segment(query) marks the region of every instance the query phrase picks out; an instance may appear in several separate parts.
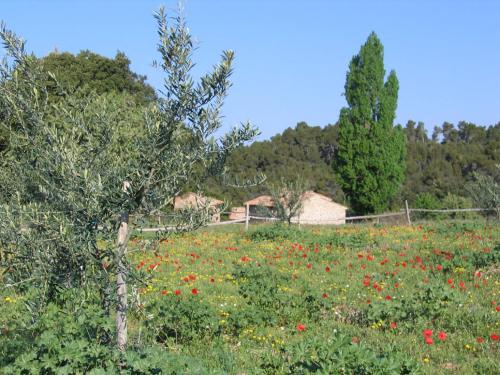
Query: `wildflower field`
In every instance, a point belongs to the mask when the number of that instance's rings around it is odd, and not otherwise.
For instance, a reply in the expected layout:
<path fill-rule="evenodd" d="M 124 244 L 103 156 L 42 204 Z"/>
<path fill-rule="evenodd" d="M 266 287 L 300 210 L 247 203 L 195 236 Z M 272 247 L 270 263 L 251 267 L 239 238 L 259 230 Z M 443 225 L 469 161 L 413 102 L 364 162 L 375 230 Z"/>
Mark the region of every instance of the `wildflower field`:
<path fill-rule="evenodd" d="M 132 257 L 136 270 L 150 276 L 148 284 L 137 291 L 132 340 L 152 340 L 174 352 L 196 358 L 207 367 L 225 368 L 228 373 L 413 373 L 498 373 L 500 300 L 497 304 L 499 288 L 500 230 L 497 224 L 454 222 L 408 226 L 380 227 L 350 226 L 335 228 L 295 230 L 284 227 L 263 226 L 246 234 L 239 228 L 202 231 L 164 240 L 154 249 L 147 248 L 148 239 L 136 238 Z"/>
<path fill-rule="evenodd" d="M 136 374 L 142 374 L 141 369 L 153 366 L 159 351 L 167 353 L 174 373 L 255 374 L 317 373 L 330 374 L 408 374 L 412 373 L 443 374 L 498 374 L 500 318 L 499 284 L 500 225 L 484 222 L 441 222 L 410 226 L 346 226 L 335 228 L 306 228 L 301 230 L 270 225 L 257 226 L 247 233 L 238 226 L 173 236 L 157 242 L 141 235 L 133 237 L 129 255 L 135 271 L 131 277 L 146 281 L 138 288 L 130 291 L 132 303 L 129 324 L 130 346 L 155 348 L 133 359 Z M 12 309 L 17 305 L 16 297 L 4 296 L 2 306 Z M 13 323 L 0 319 L 4 328 Z"/>

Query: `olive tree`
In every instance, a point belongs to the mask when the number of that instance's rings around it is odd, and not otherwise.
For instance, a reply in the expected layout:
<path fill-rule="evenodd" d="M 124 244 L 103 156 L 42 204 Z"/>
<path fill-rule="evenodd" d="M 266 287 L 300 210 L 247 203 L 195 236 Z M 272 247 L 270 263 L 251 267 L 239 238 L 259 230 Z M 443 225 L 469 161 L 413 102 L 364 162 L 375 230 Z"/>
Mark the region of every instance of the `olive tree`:
<path fill-rule="evenodd" d="M 221 126 L 221 109 L 228 91 L 232 71 L 233 51 L 223 51 L 220 63 L 196 82 L 191 75 L 193 42 L 182 16 L 169 19 L 161 8 L 156 15 L 159 39 L 158 48 L 161 58 L 157 64 L 165 73 L 163 95 L 147 107 L 139 106 L 125 96 L 68 93 L 34 55 L 26 53 L 24 42 L 2 24 L 0 32 L 6 54 L 0 66 L 0 126 L 7 135 L 9 147 L 0 158 L 0 247 L 3 252 L 4 286 L 32 293 L 27 305 L 36 320 L 36 313 L 68 288 L 98 290 L 103 310 L 108 312 L 115 304 L 117 345 L 122 351 L 127 343 L 127 287 L 132 281 L 126 255 L 131 228 L 128 223 L 130 215 L 159 210 L 170 202 L 187 184 L 201 186 L 209 176 L 225 176 L 224 162 L 231 151 L 256 135 L 258 131 L 249 124 L 243 124 L 217 139 L 214 134 Z M 208 219 L 207 211 L 202 208 L 182 213 L 171 224 L 179 230 L 191 230 L 203 225 Z M 54 103 L 49 101 L 47 82 L 56 87 L 61 99 Z"/>
<path fill-rule="evenodd" d="M 291 181 L 281 178 L 280 183 L 278 184 L 271 185 L 270 190 L 274 205 L 275 216 L 282 222 L 286 222 L 290 225 L 293 218 L 301 213 L 303 209 L 303 195 L 307 189 L 307 183 L 298 176 L 295 180 Z"/>
<path fill-rule="evenodd" d="M 497 219 L 500 219 L 500 188 L 498 182 L 497 182 L 499 174 L 497 173 L 497 181 L 493 176 L 482 174 L 477 172 L 473 172 L 474 180 L 468 183 L 465 187 L 469 195 L 477 207 L 488 209 L 495 211 Z M 498 172 L 500 172 L 500 164 L 497 164 L 496 167 Z"/>

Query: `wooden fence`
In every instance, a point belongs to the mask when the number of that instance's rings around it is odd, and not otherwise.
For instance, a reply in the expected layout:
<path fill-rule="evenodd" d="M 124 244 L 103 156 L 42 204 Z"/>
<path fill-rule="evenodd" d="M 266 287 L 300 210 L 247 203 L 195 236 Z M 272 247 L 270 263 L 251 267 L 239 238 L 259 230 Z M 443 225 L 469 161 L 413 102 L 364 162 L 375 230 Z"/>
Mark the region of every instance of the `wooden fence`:
<path fill-rule="evenodd" d="M 319 225 L 337 225 L 335 222 L 339 224 L 343 224 L 347 222 L 370 220 L 385 218 L 390 217 L 404 216 L 406 224 L 411 225 L 411 212 L 434 213 L 456 213 L 490 211 L 498 210 L 500 208 L 479 208 L 457 209 L 426 209 L 410 208 L 407 202 L 405 202 L 405 207 L 398 212 L 392 212 L 374 215 L 351 216 L 343 218 L 323 220 L 316 220 L 315 223 Z M 279 221 L 279 219 L 274 217 L 270 217 L 254 216 L 247 213 L 246 217 L 241 219 L 224 221 L 214 223 L 210 223 L 206 226 L 216 226 L 236 224 L 240 224 L 245 223 L 245 230 L 249 230 L 250 220 L 265 221 Z M 153 232 L 174 230 L 180 228 L 166 225 L 152 228 L 146 228 L 138 229 L 142 232 Z M 300 219 L 294 223 L 300 225 Z M 228 213 L 224 212 L 224 214 L 230 214 Z"/>

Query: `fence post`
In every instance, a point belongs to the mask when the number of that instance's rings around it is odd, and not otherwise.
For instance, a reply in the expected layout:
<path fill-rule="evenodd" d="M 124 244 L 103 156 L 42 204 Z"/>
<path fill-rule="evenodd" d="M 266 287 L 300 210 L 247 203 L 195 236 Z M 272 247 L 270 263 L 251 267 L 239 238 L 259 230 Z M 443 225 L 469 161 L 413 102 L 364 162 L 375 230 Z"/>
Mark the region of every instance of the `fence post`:
<path fill-rule="evenodd" d="M 250 215 L 249 210 L 249 204 L 246 205 L 246 210 L 245 227 L 245 231 L 248 231 L 249 225 L 249 219 Z"/>
<path fill-rule="evenodd" d="M 408 202 L 409 201 L 405 200 L 405 206 L 407 219 L 408 225 L 411 225 L 410 211 L 409 209 Z"/>

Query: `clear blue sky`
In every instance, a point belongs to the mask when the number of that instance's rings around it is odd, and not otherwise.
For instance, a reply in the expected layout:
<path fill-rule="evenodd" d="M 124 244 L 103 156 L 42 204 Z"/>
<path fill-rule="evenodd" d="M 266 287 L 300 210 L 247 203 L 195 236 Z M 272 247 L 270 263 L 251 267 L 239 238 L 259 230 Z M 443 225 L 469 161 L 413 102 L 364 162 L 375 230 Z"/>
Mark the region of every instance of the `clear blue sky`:
<path fill-rule="evenodd" d="M 395 69 L 400 82 L 397 122 L 405 124 L 408 119 L 423 120 L 429 130 L 445 121 L 456 122 L 464 120 L 487 126 L 500 121 L 500 0 L 367 0 L 363 1 L 277 0 L 185 0 L 184 7 L 189 27 L 199 46 L 195 56 L 197 74 L 206 71 L 217 61 L 223 49 L 234 49 L 236 54 L 232 87 L 224 110 L 226 127 L 249 119 L 262 130 L 261 139 L 267 138 L 303 120 L 314 126 L 337 122 L 340 107 L 345 105 L 343 91 L 348 63 L 372 30 L 376 32 L 384 45 L 386 70 Z M 163 74 L 150 66 L 158 56 L 155 50 L 156 27 L 152 14 L 163 3 L 169 11 L 176 8 L 175 1 L 108 1 L 86 0 L 56 1 L 0 0 L 0 17 L 12 29 L 28 41 L 27 48 L 41 57 L 53 50 L 76 52 L 85 48 L 112 58 L 118 50 L 125 52 L 132 62 L 132 70 L 148 76 L 148 82 L 157 88 L 161 88 Z"/>

